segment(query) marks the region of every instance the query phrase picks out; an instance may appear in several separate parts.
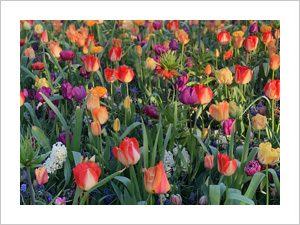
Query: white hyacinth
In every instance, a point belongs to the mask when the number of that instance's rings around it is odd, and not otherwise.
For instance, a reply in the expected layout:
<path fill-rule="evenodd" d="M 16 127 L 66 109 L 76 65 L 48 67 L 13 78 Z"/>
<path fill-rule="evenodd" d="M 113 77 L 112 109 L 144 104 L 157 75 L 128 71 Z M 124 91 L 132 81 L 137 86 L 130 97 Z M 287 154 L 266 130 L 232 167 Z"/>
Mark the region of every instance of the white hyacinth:
<path fill-rule="evenodd" d="M 60 142 L 56 142 L 52 147 L 52 150 L 49 158 L 45 161 L 44 166 L 47 170 L 48 173 L 53 173 L 57 170 L 62 168 L 65 161 L 67 157 L 67 150 L 64 144 Z"/>
<path fill-rule="evenodd" d="M 168 176 L 172 175 L 170 174 L 173 169 L 174 169 L 175 163 L 172 152 L 168 151 L 165 151 L 164 158 L 164 168 Z"/>

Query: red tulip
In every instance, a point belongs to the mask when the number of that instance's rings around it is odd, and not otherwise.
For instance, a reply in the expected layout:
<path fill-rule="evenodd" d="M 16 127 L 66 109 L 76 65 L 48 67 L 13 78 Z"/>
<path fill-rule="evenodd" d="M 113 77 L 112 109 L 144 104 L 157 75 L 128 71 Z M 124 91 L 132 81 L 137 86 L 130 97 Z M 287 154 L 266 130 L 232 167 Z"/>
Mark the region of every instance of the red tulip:
<path fill-rule="evenodd" d="M 120 47 L 112 47 L 109 52 L 109 59 L 114 62 L 119 61 L 121 60 L 122 52 L 122 48 Z"/>
<path fill-rule="evenodd" d="M 48 173 L 46 168 L 44 167 L 40 167 L 36 169 L 35 170 L 35 174 L 37 183 L 40 185 L 42 185 L 48 182 Z"/>
<path fill-rule="evenodd" d="M 241 84 L 246 84 L 250 82 L 252 78 L 252 70 L 250 69 L 246 66 L 242 66 L 237 64 L 235 67 L 235 79 L 236 83 Z"/>
<path fill-rule="evenodd" d="M 86 71 L 89 72 L 96 72 L 100 67 L 100 59 L 92 55 L 84 55 L 86 56 L 82 56 L 81 59 L 83 62 L 85 66 Z"/>
<path fill-rule="evenodd" d="M 220 32 L 219 32 L 217 36 L 217 40 L 219 43 L 219 44 L 223 45 L 227 45 L 230 41 L 230 33 L 227 31 L 222 31 Z"/>
<path fill-rule="evenodd" d="M 273 37 L 271 32 L 264 32 L 262 37 L 262 41 L 266 44 L 268 44 L 271 40 L 272 42 Z"/>
<path fill-rule="evenodd" d="M 225 176 L 230 176 L 234 174 L 237 168 L 237 164 L 236 160 L 232 159 L 230 159 L 228 155 L 220 153 L 218 153 L 218 171 Z"/>
<path fill-rule="evenodd" d="M 132 69 L 129 67 L 125 65 L 123 65 L 118 68 L 118 73 L 116 74 L 116 78 L 120 81 L 126 83 L 128 83 L 132 81 L 134 77 L 134 73 Z"/>
<path fill-rule="evenodd" d="M 120 147 L 115 146 L 112 151 L 112 152 L 116 159 L 118 159 L 123 165 L 127 167 L 130 165 L 134 165 L 139 161 L 140 157 L 139 144 L 136 138 L 129 138 L 127 137 L 121 142 Z"/>
<path fill-rule="evenodd" d="M 43 70 L 44 68 L 44 63 L 40 62 L 36 62 L 31 65 L 31 66 L 33 70 Z"/>
<path fill-rule="evenodd" d="M 78 164 L 77 164 L 75 168 L 73 168 L 73 173 L 75 180 L 76 183 L 80 189 L 87 191 L 89 190 L 97 184 L 101 173 L 101 169 L 98 165 L 97 163 L 89 161 L 90 162 L 82 162 Z"/>
<path fill-rule="evenodd" d="M 210 87 L 200 84 L 198 84 L 193 87 L 198 97 L 198 104 L 203 104 L 201 105 L 209 103 L 212 99 L 213 97 L 213 93 L 211 89 L 210 88 Z"/>
<path fill-rule="evenodd" d="M 25 101 L 25 97 L 23 91 L 20 91 L 20 106 L 22 106 L 23 105 Z"/>
<path fill-rule="evenodd" d="M 42 41 L 40 42 L 47 43 L 48 41 L 48 35 L 47 31 L 43 31 L 41 34 L 40 40 Z"/>
<path fill-rule="evenodd" d="M 106 68 L 104 71 L 105 78 L 107 82 L 113 83 L 116 79 L 118 71 L 117 69 Z"/>
<path fill-rule="evenodd" d="M 251 36 L 247 37 L 244 41 L 244 47 L 246 50 L 246 51 L 250 52 L 256 50 L 258 44 L 258 40 L 259 40 L 257 36 Z"/>
<path fill-rule="evenodd" d="M 223 56 L 224 61 L 225 60 L 228 60 L 232 58 L 233 56 L 233 50 L 231 49 L 227 51 L 226 51 Z"/>
<path fill-rule="evenodd" d="M 273 54 L 270 58 L 270 68 L 275 71 L 279 68 L 280 64 L 280 56 L 277 54 Z"/>
<path fill-rule="evenodd" d="M 147 192 L 151 193 L 151 194 L 155 193 L 156 194 L 163 194 L 167 193 L 170 189 L 170 185 L 167 178 L 162 161 L 160 161 L 155 167 L 151 167 L 143 170 L 144 174 L 144 186 Z"/>
<path fill-rule="evenodd" d="M 168 30 L 173 31 L 178 29 L 179 27 L 179 21 L 177 20 L 171 20 L 169 21 L 167 26 Z"/>
<path fill-rule="evenodd" d="M 280 100 L 280 80 L 269 80 L 266 85 L 265 84 L 264 91 L 266 96 L 271 99 Z"/>

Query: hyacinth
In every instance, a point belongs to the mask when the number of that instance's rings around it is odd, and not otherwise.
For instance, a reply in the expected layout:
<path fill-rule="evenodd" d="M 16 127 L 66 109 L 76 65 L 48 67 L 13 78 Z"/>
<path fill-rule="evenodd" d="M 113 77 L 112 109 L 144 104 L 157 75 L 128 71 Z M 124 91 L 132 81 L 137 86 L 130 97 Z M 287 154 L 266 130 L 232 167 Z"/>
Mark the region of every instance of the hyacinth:
<path fill-rule="evenodd" d="M 67 150 L 64 144 L 60 142 L 56 142 L 52 147 L 52 150 L 50 156 L 45 162 L 43 165 L 47 170 L 47 171 L 49 174 L 53 173 L 59 169 L 60 169 L 63 167 L 63 163 L 64 163 L 67 157 Z"/>
<path fill-rule="evenodd" d="M 166 172 L 168 177 L 171 175 L 171 171 L 173 171 L 175 167 L 175 163 L 172 152 L 168 151 L 165 151 L 163 165 L 164 163 L 164 168 Z"/>

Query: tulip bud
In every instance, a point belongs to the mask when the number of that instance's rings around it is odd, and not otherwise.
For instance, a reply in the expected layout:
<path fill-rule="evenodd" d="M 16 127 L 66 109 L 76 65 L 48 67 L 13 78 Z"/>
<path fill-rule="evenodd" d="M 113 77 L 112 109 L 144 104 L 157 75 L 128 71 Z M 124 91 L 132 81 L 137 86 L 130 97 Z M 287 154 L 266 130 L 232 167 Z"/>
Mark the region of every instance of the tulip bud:
<path fill-rule="evenodd" d="M 124 101 L 123 104 L 124 108 L 126 109 L 130 109 L 131 100 L 129 96 L 127 96 Z"/>
<path fill-rule="evenodd" d="M 175 194 L 171 195 L 171 196 L 170 200 L 172 205 L 182 205 L 182 198 L 179 194 L 173 195 Z"/>
<path fill-rule="evenodd" d="M 204 167 L 209 170 L 213 168 L 214 166 L 214 155 L 206 154 L 206 156 L 204 158 Z"/>
<path fill-rule="evenodd" d="M 212 69 L 210 64 L 207 64 L 206 68 L 205 66 L 205 71 L 204 72 L 206 76 L 210 76 L 212 72 Z"/>
<path fill-rule="evenodd" d="M 220 54 L 218 49 L 215 49 L 215 57 L 218 58 L 219 58 Z"/>
<path fill-rule="evenodd" d="M 240 116 L 241 112 L 240 106 L 239 108 L 236 103 L 234 101 L 230 101 L 229 104 L 229 112 L 231 117 L 236 118 Z"/>
<path fill-rule="evenodd" d="M 99 122 L 97 121 L 93 121 L 91 124 L 91 130 L 93 135 L 96 136 L 100 136 L 101 134 L 101 126 Z"/>
<path fill-rule="evenodd" d="M 140 58 L 142 55 L 142 47 L 139 45 L 138 44 L 135 48 L 137 54 Z"/>
<path fill-rule="evenodd" d="M 153 70 L 155 69 L 157 64 L 155 60 L 153 58 L 149 57 L 146 59 L 145 67 L 148 69 Z"/>
<path fill-rule="evenodd" d="M 119 118 L 116 118 L 114 121 L 113 125 L 113 129 L 115 132 L 119 132 L 120 130 L 120 122 Z"/>
<path fill-rule="evenodd" d="M 205 139 L 207 138 L 209 130 L 208 128 L 203 128 L 202 131 L 202 138 Z"/>
<path fill-rule="evenodd" d="M 35 170 L 35 174 L 37 183 L 40 185 L 42 185 L 48 182 L 48 173 L 46 168 L 44 167 L 40 167 L 36 169 Z"/>
<path fill-rule="evenodd" d="M 279 68 L 280 64 L 280 56 L 277 54 L 273 54 L 270 58 L 270 70 L 271 68 L 274 72 L 275 71 Z"/>

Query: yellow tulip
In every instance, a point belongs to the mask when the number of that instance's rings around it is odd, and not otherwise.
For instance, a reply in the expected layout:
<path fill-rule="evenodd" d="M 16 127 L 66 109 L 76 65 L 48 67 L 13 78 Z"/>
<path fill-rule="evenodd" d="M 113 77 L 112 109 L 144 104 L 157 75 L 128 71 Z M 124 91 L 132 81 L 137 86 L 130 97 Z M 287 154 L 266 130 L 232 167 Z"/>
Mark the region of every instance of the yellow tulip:
<path fill-rule="evenodd" d="M 265 129 L 267 124 L 267 120 L 266 116 L 264 116 L 258 113 L 256 116 L 252 117 L 252 126 L 257 130 L 261 130 Z"/>
<path fill-rule="evenodd" d="M 261 163 L 265 165 L 273 165 L 277 163 L 279 161 L 280 157 L 280 148 L 275 148 L 277 149 L 272 148 L 272 146 L 270 142 L 265 142 L 267 143 L 262 143 L 259 145 L 258 158 L 260 162 Z"/>

